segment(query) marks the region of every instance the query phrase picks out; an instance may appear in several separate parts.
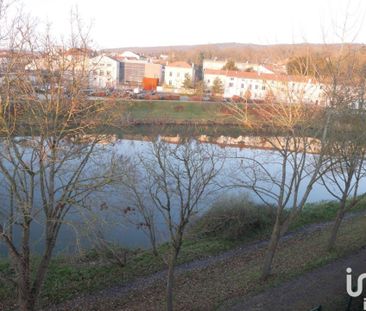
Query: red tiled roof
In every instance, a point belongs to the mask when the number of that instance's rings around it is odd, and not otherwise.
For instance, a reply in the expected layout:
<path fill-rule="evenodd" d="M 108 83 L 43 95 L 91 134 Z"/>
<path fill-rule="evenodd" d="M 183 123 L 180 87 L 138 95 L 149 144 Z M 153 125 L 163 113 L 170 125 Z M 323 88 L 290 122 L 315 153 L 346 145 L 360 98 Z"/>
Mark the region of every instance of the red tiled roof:
<path fill-rule="evenodd" d="M 302 76 L 285 75 L 275 74 L 269 74 L 253 72 L 238 71 L 220 70 L 206 69 L 204 73 L 204 74 L 221 75 L 232 77 L 251 79 L 264 80 L 286 81 L 291 82 L 308 82 L 310 79 L 310 82 L 315 82 L 315 79 L 310 77 Z"/>
<path fill-rule="evenodd" d="M 191 68 L 193 67 L 186 62 L 182 61 L 178 61 L 167 65 L 166 67 L 171 67 L 186 68 Z"/>

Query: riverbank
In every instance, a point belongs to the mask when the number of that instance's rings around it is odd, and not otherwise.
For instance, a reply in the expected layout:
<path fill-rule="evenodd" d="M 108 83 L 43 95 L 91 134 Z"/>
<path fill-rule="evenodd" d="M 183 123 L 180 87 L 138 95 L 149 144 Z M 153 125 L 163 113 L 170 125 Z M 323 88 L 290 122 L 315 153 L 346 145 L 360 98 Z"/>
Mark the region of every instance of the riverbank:
<path fill-rule="evenodd" d="M 116 113 L 120 114 L 124 124 L 129 125 L 154 124 L 172 124 L 191 125 L 195 124 L 202 125 L 238 125 L 238 123 L 223 103 L 192 102 L 172 101 L 149 101 L 145 100 L 137 101 L 120 101 L 115 101 Z"/>
<path fill-rule="evenodd" d="M 259 271 L 266 243 L 254 241 L 264 240 L 269 236 L 266 230 L 259 232 L 248 239 L 234 240 L 208 238 L 185 241 L 180 258 L 179 264 L 194 262 L 211 258 L 208 265 L 197 265 L 192 269 L 184 270 L 178 275 L 176 303 L 179 309 L 189 310 L 188 305 L 193 302 L 204 309 L 210 309 L 233 297 L 260 291 L 319 266 L 358 250 L 366 244 L 364 237 L 366 233 L 365 217 L 358 217 L 366 208 L 364 200 L 355 210 L 357 216 L 350 217 L 342 227 L 336 251 L 331 253 L 325 252 L 325 243 L 329 233 L 329 221 L 334 218 L 336 210 L 334 203 L 325 202 L 309 205 L 292 229 L 297 231 L 283 241 L 274 268 L 275 275 L 266 283 L 259 282 Z M 141 303 L 153 302 L 157 310 L 164 302 L 164 272 L 165 266 L 163 260 L 154 256 L 148 251 L 135 251 L 130 253 L 124 268 L 110 262 L 112 258 L 107 254 L 90 251 L 75 257 L 58 257 L 53 260 L 44 288 L 41 301 L 43 306 L 58 304 L 76 297 L 118 285 L 118 292 L 123 292 L 121 289 L 137 279 L 160 273 L 161 277 L 154 280 L 149 288 L 145 289 L 143 298 L 138 288 L 121 297 L 116 295 L 118 301 L 110 298 L 112 305 L 101 302 L 107 309 L 97 308 L 89 310 L 114 310 L 111 305 L 120 306 L 115 310 L 127 307 L 137 311 L 144 307 Z M 15 298 L 13 289 L 1 282 L 0 292 L 1 310 L 10 310 Z M 3 260 L 0 266 L 1 271 L 6 274 L 11 273 L 8 263 Z M 166 246 L 162 245 L 159 249 L 160 253 L 164 254 Z M 308 225 L 315 226 L 315 230 L 304 230 Z M 234 256 L 226 256 L 227 252 L 232 252 Z M 213 260 L 222 256 L 223 260 Z M 217 290 L 221 295 L 215 295 Z M 192 282 L 192 288 L 188 285 Z"/>

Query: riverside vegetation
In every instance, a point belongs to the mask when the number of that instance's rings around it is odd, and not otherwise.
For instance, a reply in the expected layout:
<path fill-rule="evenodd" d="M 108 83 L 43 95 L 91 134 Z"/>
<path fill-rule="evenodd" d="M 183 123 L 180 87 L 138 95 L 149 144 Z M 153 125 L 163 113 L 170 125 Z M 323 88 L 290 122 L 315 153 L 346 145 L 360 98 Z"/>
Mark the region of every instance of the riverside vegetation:
<path fill-rule="evenodd" d="M 52 260 L 41 298 L 41 305 L 45 306 L 60 303 L 86 293 L 92 293 L 98 290 L 130 282 L 139 277 L 146 276 L 165 269 L 165 264 L 161 257 L 154 256 L 150 250 L 137 249 L 133 250 L 120 249 L 116 246 L 113 253 L 96 249 L 86 250 L 71 257 L 60 255 Z M 178 264 L 185 263 L 215 255 L 256 241 L 268 239 L 274 221 L 275 213 L 274 209 L 259 205 L 253 202 L 246 197 L 235 197 L 223 198 L 212 205 L 209 210 L 196 219 L 190 227 L 188 234 L 183 243 L 181 254 L 178 260 Z M 243 265 L 242 269 L 249 269 L 251 272 L 246 282 L 253 281 L 251 291 L 260 291 L 315 267 L 323 265 L 330 261 L 343 256 L 365 245 L 362 238 L 364 223 L 362 218 L 356 220 L 341 231 L 339 246 L 336 251 L 326 254 L 321 249 L 329 230 L 307 237 L 297 238 L 289 244 L 282 247 L 280 258 L 276 264 L 275 274 L 268 284 L 261 283 L 257 273 L 261 265 L 260 261 L 251 261 Z M 338 209 L 337 201 L 325 201 L 306 205 L 301 215 L 291 227 L 291 231 L 296 231 L 311 224 L 324 223 L 334 220 Z M 14 288 L 2 285 L 0 289 L 0 307 L 6 310 L 11 310 L 16 303 L 13 296 Z M 306 252 L 302 253 L 304 266 L 300 270 L 297 266 L 282 266 L 282 262 L 286 265 L 287 258 L 298 256 L 298 248 L 313 247 L 316 243 L 320 243 L 310 251 L 314 254 L 305 256 Z M 230 291 L 212 300 L 209 304 L 212 307 L 221 303 L 234 295 Z M 366 198 L 362 198 L 350 212 L 355 213 L 362 213 L 366 208 Z M 0 259 L 0 270 L 6 275 L 12 273 L 11 267 L 6 259 Z M 206 306 L 210 297 L 202 298 L 204 293 L 196 293 L 193 298 L 198 307 L 199 301 L 203 300 L 201 307 Z M 123 267 L 115 259 L 115 253 L 125 254 L 127 250 L 127 259 Z M 161 244 L 158 248 L 159 253 L 165 253 L 168 249 L 166 244 Z M 242 281 L 238 279 L 232 279 L 235 285 L 240 287 Z M 183 290 L 179 284 L 177 290 L 180 296 Z M 184 303 L 179 301 L 179 309 L 183 309 Z M 35 265 L 38 260 L 36 255 L 33 259 Z M 208 271 L 198 273 L 203 277 Z M 199 286 L 200 281 L 194 286 Z M 125 301 L 119 304 L 124 305 Z"/>

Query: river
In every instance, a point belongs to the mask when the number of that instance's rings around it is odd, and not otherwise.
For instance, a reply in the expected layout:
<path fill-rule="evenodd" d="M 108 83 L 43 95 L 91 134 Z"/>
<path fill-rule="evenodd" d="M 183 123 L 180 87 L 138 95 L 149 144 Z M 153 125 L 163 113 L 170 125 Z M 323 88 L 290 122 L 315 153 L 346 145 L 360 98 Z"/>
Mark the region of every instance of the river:
<path fill-rule="evenodd" d="M 121 246 L 131 248 L 145 248 L 150 246 L 145 233 L 129 221 L 123 209 L 128 206 L 128 201 L 122 194 L 119 188 L 113 187 L 107 189 L 102 193 L 96 193 L 88 202 L 89 208 L 74 208 L 68 216 L 66 221 L 60 232 L 55 251 L 56 253 L 73 253 L 81 249 L 93 247 L 96 235 Z M 252 158 L 264 164 L 269 171 L 274 175 L 279 171 L 278 156 L 274 151 L 259 145 L 261 140 L 254 136 L 248 144 L 248 138 L 229 140 L 233 143 L 229 146 L 223 143 L 211 145 L 222 157 L 223 167 L 216 181 L 223 187 L 201 202 L 201 212 L 210 207 L 213 201 L 222 196 L 238 195 L 244 192 L 253 200 L 259 202 L 261 201 L 247 190 L 241 189 L 224 187 L 231 183 L 233 177 L 240 177 L 241 172 L 238 167 L 242 158 Z M 89 164 L 91 168 L 108 164 L 112 156 L 120 155 L 126 157 L 135 158 L 139 154 L 147 154 L 151 145 L 151 141 L 138 139 L 121 139 L 114 137 L 113 142 L 100 147 L 102 152 Z M 315 202 L 334 199 L 321 184 L 315 184 L 307 202 Z M 40 224 L 35 223 L 32 228 L 32 247 L 39 252 L 43 250 L 42 228 Z M 159 239 L 163 241 L 165 232 L 163 219 L 158 217 Z M 360 193 L 366 192 L 366 185 L 364 181 L 360 188 Z M 9 200 L 2 191 L 2 202 Z M 174 137 L 164 138 L 174 143 Z M 1 252 L 5 254 L 5 247 L 0 247 Z M 251 147 L 243 146 L 243 141 Z M 222 143 L 223 138 L 218 137 Z M 305 189 L 300 189 L 301 193 Z"/>

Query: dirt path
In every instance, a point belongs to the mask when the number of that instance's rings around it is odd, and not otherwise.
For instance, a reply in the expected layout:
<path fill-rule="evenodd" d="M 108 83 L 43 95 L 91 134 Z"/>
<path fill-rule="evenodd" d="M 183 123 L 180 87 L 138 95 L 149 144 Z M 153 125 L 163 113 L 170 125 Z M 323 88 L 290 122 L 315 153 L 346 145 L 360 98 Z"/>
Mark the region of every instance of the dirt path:
<path fill-rule="evenodd" d="M 71 310 L 73 306 L 82 305 L 91 305 L 95 302 L 107 299 L 122 297 L 136 290 L 143 290 L 153 285 L 155 282 L 164 280 L 166 276 L 166 271 L 164 270 L 145 277 L 141 277 L 131 282 L 104 289 L 96 292 L 92 294 L 82 295 L 76 298 L 56 306 L 46 309 L 49 310 Z M 218 263 L 234 258 L 243 254 L 249 254 L 267 246 L 268 241 L 256 241 L 217 255 L 208 257 L 183 264 L 176 267 L 176 275 L 188 272 L 204 269 Z M 328 222 L 326 223 L 314 224 L 306 226 L 296 231 L 287 233 L 282 239 L 282 241 L 286 241 L 299 234 L 304 235 L 310 234 L 323 229 L 333 222 Z M 352 218 L 361 214 L 365 214 L 365 212 L 358 212 L 356 213 L 350 214 L 345 218 Z M 242 309 L 233 309 L 237 311 Z M 258 309 L 261 310 L 268 310 L 266 309 Z"/>
<path fill-rule="evenodd" d="M 266 310 L 277 311 L 295 311 L 310 310 L 322 303 L 326 303 L 332 305 L 332 300 L 338 302 L 336 306 L 331 307 L 330 311 L 345 310 L 348 298 L 346 291 L 346 268 L 351 267 L 355 276 L 366 272 L 366 249 L 362 249 L 359 253 L 346 257 L 324 266 L 283 284 L 252 297 L 244 298 L 240 301 L 236 301 L 233 307 L 227 303 L 219 310 L 242 311 L 262 311 Z M 327 311 L 327 307 L 322 310 Z M 307 297 L 310 299 L 303 299 Z"/>

